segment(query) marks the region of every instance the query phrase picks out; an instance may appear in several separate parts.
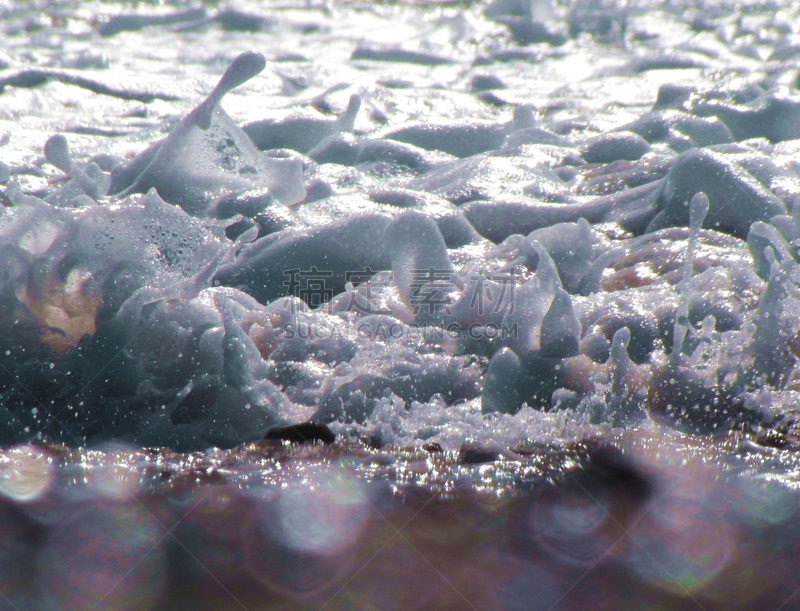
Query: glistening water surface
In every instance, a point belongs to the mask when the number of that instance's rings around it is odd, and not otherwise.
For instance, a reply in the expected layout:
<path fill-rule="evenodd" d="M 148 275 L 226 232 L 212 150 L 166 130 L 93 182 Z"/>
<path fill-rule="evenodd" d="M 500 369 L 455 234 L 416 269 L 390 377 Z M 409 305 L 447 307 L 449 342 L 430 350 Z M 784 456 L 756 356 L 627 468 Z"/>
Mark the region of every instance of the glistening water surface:
<path fill-rule="evenodd" d="M 800 81 L 797 8 L 780 3 L 496 2 L 450 2 L 0 3 L 0 460 L 0 604 L 15 609 L 333 608 L 350 609 L 797 608 L 798 422 L 800 335 Z"/>

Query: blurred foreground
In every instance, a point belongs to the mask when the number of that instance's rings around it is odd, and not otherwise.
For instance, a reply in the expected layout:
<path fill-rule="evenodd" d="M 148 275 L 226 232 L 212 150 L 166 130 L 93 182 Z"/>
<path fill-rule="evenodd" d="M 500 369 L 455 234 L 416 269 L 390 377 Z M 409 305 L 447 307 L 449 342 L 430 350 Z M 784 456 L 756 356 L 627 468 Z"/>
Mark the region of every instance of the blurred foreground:
<path fill-rule="evenodd" d="M 292 445 L 267 441 L 227 451 L 187 454 L 116 448 L 90 451 L 21 446 L 2 453 L 0 524 L 0 609 L 454 609 L 800 609 L 800 495 L 794 488 L 796 456 L 791 439 L 775 437 L 757 440 L 735 433 L 713 439 L 676 435 L 657 438 L 638 432 L 559 448 L 538 446 L 497 453 L 491 449 L 464 445 L 460 452 L 373 449 L 339 444 Z"/>

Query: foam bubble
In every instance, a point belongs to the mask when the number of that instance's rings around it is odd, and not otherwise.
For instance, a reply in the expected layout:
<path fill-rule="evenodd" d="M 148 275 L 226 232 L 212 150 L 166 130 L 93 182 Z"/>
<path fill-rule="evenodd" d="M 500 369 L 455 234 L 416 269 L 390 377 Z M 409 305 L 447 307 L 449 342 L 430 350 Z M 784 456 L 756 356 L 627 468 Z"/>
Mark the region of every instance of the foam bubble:
<path fill-rule="evenodd" d="M 4 453 L 0 462 L 0 494 L 19 502 L 30 502 L 39 498 L 47 492 L 53 476 L 53 468 L 50 457 L 39 448 L 27 445 L 14 447 Z"/>

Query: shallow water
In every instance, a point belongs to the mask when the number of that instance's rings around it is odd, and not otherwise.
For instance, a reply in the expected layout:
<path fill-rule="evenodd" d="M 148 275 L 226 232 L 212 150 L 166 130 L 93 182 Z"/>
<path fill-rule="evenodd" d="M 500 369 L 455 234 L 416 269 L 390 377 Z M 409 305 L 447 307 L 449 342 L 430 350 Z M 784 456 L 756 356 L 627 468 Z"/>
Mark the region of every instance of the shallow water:
<path fill-rule="evenodd" d="M 46 2 L 32 7 L 0 4 L 0 150 L 2 282 L 0 357 L 3 525 L 7 536 L 0 563 L 3 599 L 11 608 L 324 608 L 794 608 L 797 493 L 798 294 L 799 230 L 797 13 L 788 7 L 758 4 L 534 3 L 497 2 L 149 4 Z"/>

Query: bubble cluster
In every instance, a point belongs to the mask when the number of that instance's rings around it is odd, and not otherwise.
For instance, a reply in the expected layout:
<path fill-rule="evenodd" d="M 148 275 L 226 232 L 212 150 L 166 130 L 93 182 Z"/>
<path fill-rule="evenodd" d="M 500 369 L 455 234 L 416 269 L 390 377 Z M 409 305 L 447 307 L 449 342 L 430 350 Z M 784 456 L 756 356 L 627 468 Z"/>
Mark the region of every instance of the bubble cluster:
<path fill-rule="evenodd" d="M 566 7 L 498 1 L 463 11 L 439 24 L 449 36 L 427 49 L 363 40 L 344 53 L 347 68 L 367 76 L 334 82 L 311 69 L 328 58 L 255 51 L 232 53 L 205 66 L 220 80 L 180 120 L 163 123 L 164 137 L 148 132 L 134 154 L 87 153 L 75 131 L 46 137 L 36 170 L 5 162 L 0 248 L 3 254 L 1 440 L 6 444 L 45 441 L 169 446 L 181 450 L 233 447 L 289 425 L 325 425 L 346 440 L 374 444 L 433 443 L 454 451 L 467 441 L 510 447 L 529 436 L 547 437 L 555 421 L 570 420 L 578 428 L 654 425 L 698 434 L 730 430 L 791 432 L 797 386 L 798 242 L 797 101 L 791 88 L 792 50 L 741 20 L 731 32 L 673 15 L 676 42 L 655 34 L 641 9 L 608 5 Z M 108 16 L 95 24 L 104 41 L 163 27 L 213 28 L 268 40 L 280 21 L 287 35 L 313 44 L 293 17 L 269 19 L 244 9 Z M 568 68 L 581 76 L 567 89 L 531 89 L 527 72 L 543 77 Z M 293 106 L 280 113 L 254 104 L 277 73 L 281 92 L 266 97 L 291 99 Z M 42 86 L 86 65 L 113 66 L 78 56 L 39 80 Z M 620 52 L 601 67 L 583 61 L 584 53 L 613 46 Z M 96 484 L 112 498 L 129 488 L 122 473 Z M 764 22 L 764 32 L 792 29 L 778 12 Z M 34 88 L 33 73 L 18 73 L 6 86 Z M 763 75 L 752 61 L 769 54 L 775 64 Z M 741 63 L 751 62 L 752 78 L 733 78 Z M 617 82 L 619 94 L 596 89 L 605 82 Z M 27 172 L 48 177 L 33 190 Z M 402 13 L 409 26 L 426 8 Z M 619 96 L 632 98 L 623 112 L 613 104 Z M 426 95 L 424 105 L 407 94 L 415 88 Z M 145 120 L 148 109 L 138 108 L 129 117 Z M 388 75 L 398 65 L 406 76 Z"/>

